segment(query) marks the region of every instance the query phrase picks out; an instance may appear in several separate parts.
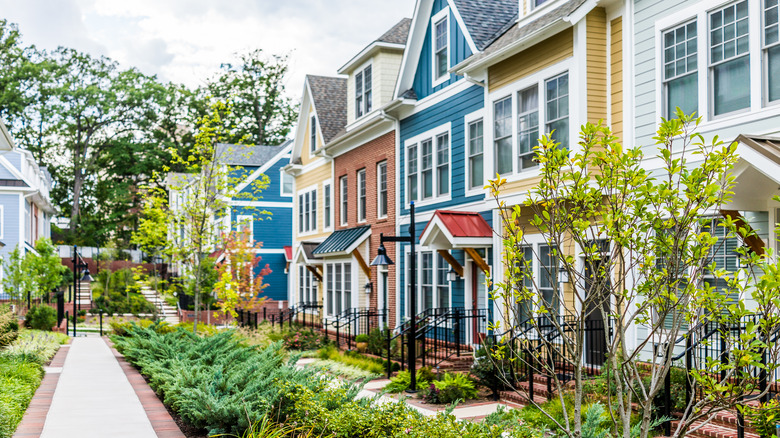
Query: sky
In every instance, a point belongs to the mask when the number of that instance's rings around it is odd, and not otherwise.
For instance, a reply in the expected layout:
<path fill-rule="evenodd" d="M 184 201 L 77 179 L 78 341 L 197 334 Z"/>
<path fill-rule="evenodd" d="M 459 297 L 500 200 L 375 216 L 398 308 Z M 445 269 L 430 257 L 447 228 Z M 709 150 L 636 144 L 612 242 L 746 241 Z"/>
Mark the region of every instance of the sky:
<path fill-rule="evenodd" d="M 234 54 L 259 48 L 270 54 L 290 54 L 290 74 L 286 90 L 295 99 L 300 98 L 304 76 L 308 74 L 332 75 L 354 55 L 404 17 L 411 17 L 416 0 L 0 0 L 1 17 L 19 25 L 24 43 L 47 49 L 66 46 L 95 55 L 105 55 L 119 62 L 122 67 L 136 67 L 145 74 L 156 74 L 161 80 L 182 83 L 191 87 L 197 86 L 218 71 L 220 63 L 235 61 Z"/>

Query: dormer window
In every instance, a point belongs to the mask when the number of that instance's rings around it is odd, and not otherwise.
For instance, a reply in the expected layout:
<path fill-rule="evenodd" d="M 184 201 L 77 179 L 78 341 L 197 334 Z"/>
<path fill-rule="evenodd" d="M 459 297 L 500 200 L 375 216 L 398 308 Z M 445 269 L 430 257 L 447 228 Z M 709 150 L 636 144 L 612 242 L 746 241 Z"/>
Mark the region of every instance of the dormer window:
<path fill-rule="evenodd" d="M 355 117 L 358 118 L 365 114 L 369 113 L 372 109 L 372 68 L 370 64 L 361 71 L 356 74 L 355 79 Z"/>
<path fill-rule="evenodd" d="M 449 52 L 448 47 L 449 43 L 448 34 L 448 12 L 445 8 L 442 18 L 434 17 L 433 33 L 434 39 L 433 43 L 434 55 L 434 79 L 439 80 L 443 78 L 448 74 L 449 64 Z"/>
<path fill-rule="evenodd" d="M 311 129 L 310 136 L 310 152 L 312 152 L 313 153 L 316 149 L 316 117 L 312 115 L 310 125 Z"/>

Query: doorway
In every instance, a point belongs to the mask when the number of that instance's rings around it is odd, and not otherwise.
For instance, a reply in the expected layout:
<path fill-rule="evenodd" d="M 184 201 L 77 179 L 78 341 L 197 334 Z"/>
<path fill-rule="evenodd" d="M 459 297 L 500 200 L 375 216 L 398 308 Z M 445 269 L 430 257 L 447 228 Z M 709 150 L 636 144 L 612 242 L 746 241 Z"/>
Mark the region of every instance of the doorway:
<path fill-rule="evenodd" d="M 606 332 L 609 328 L 609 319 L 604 317 L 611 313 L 610 293 L 611 283 L 609 268 L 609 241 L 597 241 L 600 251 L 600 257 L 585 257 L 585 291 L 586 309 L 585 324 L 586 329 L 585 338 L 585 364 L 594 367 L 600 367 L 604 364 L 607 352 L 607 345 Z"/>

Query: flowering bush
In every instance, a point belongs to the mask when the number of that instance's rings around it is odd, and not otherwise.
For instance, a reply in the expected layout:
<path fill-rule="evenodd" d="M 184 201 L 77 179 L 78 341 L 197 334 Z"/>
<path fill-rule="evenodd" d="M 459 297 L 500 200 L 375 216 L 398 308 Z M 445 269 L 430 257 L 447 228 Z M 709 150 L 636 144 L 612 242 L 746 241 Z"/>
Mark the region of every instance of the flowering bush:
<path fill-rule="evenodd" d="M 290 333 L 284 340 L 283 343 L 284 347 L 288 350 L 295 350 L 299 351 L 312 350 L 316 350 L 328 344 L 328 340 L 326 336 L 312 331 L 303 330 Z"/>

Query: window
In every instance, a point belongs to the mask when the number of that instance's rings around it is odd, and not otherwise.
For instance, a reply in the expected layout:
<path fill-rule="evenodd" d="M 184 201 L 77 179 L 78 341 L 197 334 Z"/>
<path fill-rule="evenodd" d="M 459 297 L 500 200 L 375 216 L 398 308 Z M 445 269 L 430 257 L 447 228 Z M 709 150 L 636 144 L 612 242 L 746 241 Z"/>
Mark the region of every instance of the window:
<path fill-rule="evenodd" d="M 568 72 L 545 81 L 546 97 L 546 132 L 551 133 L 552 139 L 559 143 L 561 148 L 568 148 L 569 144 L 569 107 Z"/>
<path fill-rule="evenodd" d="M 779 4 L 778 0 L 765 0 L 763 14 L 764 19 L 763 24 L 764 28 L 763 43 L 766 86 L 766 102 L 772 102 L 780 99 L 780 23 L 778 19 L 779 8 Z"/>
<path fill-rule="evenodd" d="M 448 42 L 448 18 L 447 16 L 448 12 L 446 12 L 444 17 L 434 23 L 434 45 L 434 79 L 438 80 L 446 77 L 449 66 Z"/>
<path fill-rule="evenodd" d="M 433 197 L 433 144 L 431 139 L 428 139 L 421 142 L 421 150 L 422 155 L 421 157 L 422 167 L 421 171 L 422 181 L 422 199 L 427 199 Z"/>
<path fill-rule="evenodd" d="M 378 190 L 377 207 L 377 218 L 383 218 L 387 217 L 388 211 L 388 202 L 387 179 L 387 162 L 382 162 L 377 165 Z"/>
<path fill-rule="evenodd" d="M 518 269 L 518 276 L 514 284 L 519 293 L 524 290 L 529 292 L 533 287 L 533 262 L 534 260 L 533 247 L 529 246 L 523 246 L 519 255 L 523 256 L 521 260 L 517 260 L 516 264 Z M 519 299 L 523 295 L 519 295 L 516 300 L 515 317 L 517 323 L 520 324 L 528 321 L 532 316 L 532 301 Z"/>
<path fill-rule="evenodd" d="M 298 281 L 299 303 L 309 303 L 317 301 L 317 280 L 313 273 L 303 265 L 298 265 Z"/>
<path fill-rule="evenodd" d="M 559 313 L 559 301 L 557 275 L 557 267 L 558 263 L 555 248 L 554 246 L 546 245 L 539 245 L 540 270 L 539 287 L 542 300 L 540 304 L 543 308 L 547 309 L 547 314 L 554 317 Z"/>
<path fill-rule="evenodd" d="M 741 244 L 740 240 L 734 233 L 730 233 L 726 227 L 722 226 L 720 218 L 714 218 L 707 221 L 702 228 L 702 232 L 707 232 L 719 239 L 710 249 L 709 253 L 710 263 L 713 264 L 716 270 L 724 270 L 730 273 L 735 273 L 739 267 L 739 261 L 740 255 L 736 250 Z M 728 284 L 726 279 L 717 277 L 711 272 L 708 269 L 705 274 L 705 282 L 719 291 L 728 291 Z M 735 291 L 730 298 L 738 300 L 738 292 Z"/>
<path fill-rule="evenodd" d="M 352 294 L 351 267 L 351 263 L 335 263 L 326 265 L 327 280 L 329 284 L 327 295 L 328 302 L 327 307 L 328 313 L 333 316 L 340 314 L 344 311 L 350 309 L 352 303 L 351 298 Z"/>
<path fill-rule="evenodd" d="M 697 111 L 698 105 L 697 54 L 697 23 L 694 21 L 670 30 L 664 33 L 663 40 L 665 111 L 667 118 L 674 118 L 678 106 L 686 115 Z"/>
<path fill-rule="evenodd" d="M 358 221 L 362 222 L 366 220 L 366 173 L 365 168 L 357 172 L 357 183 L 358 205 Z"/>
<path fill-rule="evenodd" d="M 437 307 L 442 308 L 448 308 L 450 303 L 449 300 L 449 286 L 448 273 L 450 268 L 448 264 L 441 255 L 437 254 L 437 274 L 436 278 L 437 290 Z"/>
<path fill-rule="evenodd" d="M 250 243 L 254 242 L 253 237 L 253 225 L 254 219 L 252 215 L 238 215 L 236 222 L 236 230 L 239 234 L 239 238 L 243 239 L 245 235 L 247 240 Z"/>
<path fill-rule="evenodd" d="M 316 136 L 317 126 L 316 117 L 312 114 L 310 126 L 311 127 L 310 138 L 310 152 L 312 152 L 313 153 L 316 149 Z"/>
<path fill-rule="evenodd" d="M 418 200 L 418 161 L 417 163 L 418 155 L 418 148 L 417 144 L 412 144 L 407 147 L 407 164 L 408 186 L 408 198 L 410 202 Z"/>
<path fill-rule="evenodd" d="M 432 252 L 423 252 L 421 255 L 421 289 L 423 301 L 422 302 L 422 310 L 430 309 L 434 307 L 433 284 L 433 256 Z"/>
<path fill-rule="evenodd" d="M 511 104 L 511 97 L 507 97 L 494 103 L 494 117 L 495 169 L 498 174 L 506 174 L 512 172 L 512 138 L 511 119 L 512 115 Z"/>
<path fill-rule="evenodd" d="M 329 229 L 331 226 L 331 184 L 325 184 L 323 188 L 324 198 L 324 228 Z"/>
<path fill-rule="evenodd" d="M 365 69 L 357 73 L 355 77 L 355 117 L 358 118 L 365 114 L 369 113 L 372 109 L 372 66 L 368 65 Z"/>
<path fill-rule="evenodd" d="M 294 180 L 293 176 L 283 171 L 281 173 L 281 196 L 293 196 L 293 188 Z"/>
<path fill-rule="evenodd" d="M 347 225 L 348 221 L 348 195 L 347 176 L 343 176 L 339 178 L 340 183 L 341 203 L 340 221 L 341 225 Z"/>
<path fill-rule="evenodd" d="M 538 89 L 538 85 L 518 92 L 518 168 L 521 170 L 533 167 L 537 164 L 534 159 L 535 153 L 534 149 L 539 137 Z"/>
<path fill-rule="evenodd" d="M 532 10 L 540 6 L 546 2 L 548 0 L 530 0 Z"/>
<path fill-rule="evenodd" d="M 316 198 L 317 192 L 315 188 L 306 192 L 299 194 L 298 201 L 298 207 L 299 233 L 310 232 L 317 232 L 317 200 Z"/>
<path fill-rule="evenodd" d="M 484 184 L 483 143 L 483 120 L 479 119 L 468 124 L 468 158 L 469 180 L 469 188 L 482 188 Z"/>
<path fill-rule="evenodd" d="M 744 0 L 711 13 L 709 17 L 709 24 L 710 74 L 713 88 L 711 108 L 713 115 L 716 116 L 750 107 L 750 87 L 748 25 L 748 0 Z"/>
<path fill-rule="evenodd" d="M 419 280 L 421 291 L 421 310 L 425 310 L 433 308 L 448 308 L 450 305 L 450 284 L 447 277 L 450 267 L 441 255 L 429 251 L 419 253 L 418 258 L 420 263 Z"/>
<path fill-rule="evenodd" d="M 449 193 L 449 134 L 445 133 L 437 136 L 436 138 L 437 160 L 436 158 L 437 166 L 437 195 L 441 196 Z"/>

